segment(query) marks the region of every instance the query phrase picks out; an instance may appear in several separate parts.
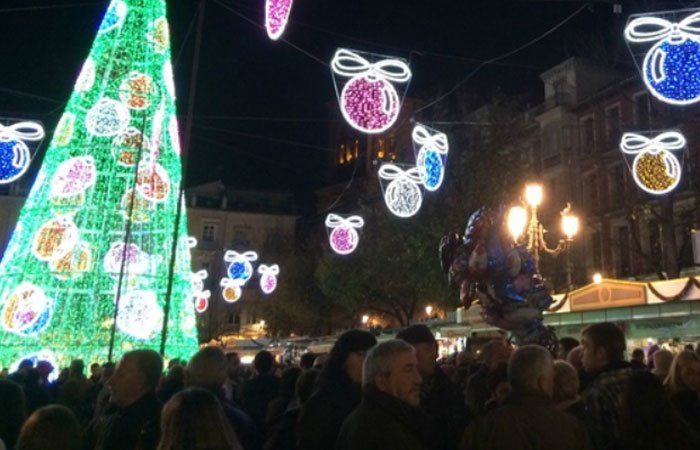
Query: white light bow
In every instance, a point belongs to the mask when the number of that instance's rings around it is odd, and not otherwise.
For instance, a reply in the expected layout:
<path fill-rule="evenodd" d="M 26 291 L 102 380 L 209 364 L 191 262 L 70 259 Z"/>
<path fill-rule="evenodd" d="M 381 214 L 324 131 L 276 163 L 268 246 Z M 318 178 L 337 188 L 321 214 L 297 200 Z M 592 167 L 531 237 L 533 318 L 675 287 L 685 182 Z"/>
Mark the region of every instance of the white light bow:
<path fill-rule="evenodd" d="M 332 70 L 339 75 L 349 77 L 353 77 L 366 75 L 372 79 L 384 79 L 396 82 L 406 82 L 411 79 L 412 73 L 409 66 L 403 61 L 399 59 L 386 59 L 373 63 L 353 51 L 341 48 L 337 50 L 331 63 Z"/>
<path fill-rule="evenodd" d="M 415 143 L 424 147 L 432 149 L 439 153 L 444 155 L 448 153 L 449 149 L 449 142 L 446 134 L 441 132 L 432 135 L 423 125 L 417 124 L 414 128 L 412 134 L 412 138 Z"/>
<path fill-rule="evenodd" d="M 246 261 L 257 261 L 258 255 L 256 252 L 252 251 L 241 253 L 232 250 L 228 250 L 223 257 L 226 262 L 232 262 L 241 260 Z"/>
<path fill-rule="evenodd" d="M 24 121 L 6 126 L 0 123 L 0 140 L 34 141 L 36 141 L 44 138 L 45 132 L 42 126 L 37 123 L 28 121 Z"/>
<path fill-rule="evenodd" d="M 424 175 L 418 167 L 413 167 L 405 171 L 396 165 L 388 163 L 381 166 L 378 172 L 379 178 L 386 180 L 394 180 L 409 181 L 416 184 L 420 184 L 424 179 Z"/>
<path fill-rule="evenodd" d="M 663 151 L 669 151 L 680 150 L 686 146 L 686 138 L 679 132 L 672 131 L 662 133 L 652 139 L 646 137 L 635 133 L 625 133 L 622 137 L 620 148 L 623 153 L 633 155 L 646 152 L 656 155 Z"/>
<path fill-rule="evenodd" d="M 325 226 L 329 228 L 336 228 L 345 226 L 351 228 L 362 228 L 364 225 L 364 221 L 362 217 L 357 215 L 351 216 L 344 218 L 341 216 L 332 213 L 327 216 L 325 222 Z"/>
<path fill-rule="evenodd" d="M 675 40 L 679 40 L 687 38 L 696 39 L 700 39 L 700 12 L 697 12 L 676 23 L 657 17 L 642 17 L 634 19 L 626 26 L 624 33 L 625 37 L 628 41 L 636 43 L 653 42 L 668 38 Z"/>
<path fill-rule="evenodd" d="M 264 265 L 261 264 L 258 268 L 258 273 L 262 275 L 271 275 L 275 276 L 279 275 L 280 271 L 279 265 L 275 264 L 270 266 Z"/>

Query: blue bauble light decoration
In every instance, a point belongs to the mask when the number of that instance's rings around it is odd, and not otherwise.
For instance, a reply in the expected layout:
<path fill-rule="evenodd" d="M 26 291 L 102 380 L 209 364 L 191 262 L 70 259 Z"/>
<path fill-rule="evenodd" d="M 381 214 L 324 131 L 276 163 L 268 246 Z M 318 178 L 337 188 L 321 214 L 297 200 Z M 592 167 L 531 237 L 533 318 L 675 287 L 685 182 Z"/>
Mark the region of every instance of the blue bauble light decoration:
<path fill-rule="evenodd" d="M 125 2 L 121 0 L 115 0 L 110 5 L 100 26 L 99 33 L 106 33 L 122 25 L 128 10 L 128 8 Z"/>
<path fill-rule="evenodd" d="M 251 263 L 246 261 L 234 261 L 228 268 L 228 272 L 229 278 L 236 281 L 240 281 L 246 283 L 252 276 L 253 271 Z"/>
<path fill-rule="evenodd" d="M 31 161 L 29 150 L 25 144 L 21 141 L 12 139 L 7 140 L 0 138 L 0 184 L 8 184 L 19 178 L 25 173 L 29 166 Z"/>
<path fill-rule="evenodd" d="M 687 38 L 679 42 L 674 42 L 670 39 L 665 39 L 653 46 L 645 58 L 643 70 L 645 83 L 654 96 L 665 102 L 682 105 L 690 104 L 700 101 L 700 42 Z"/>
<path fill-rule="evenodd" d="M 419 154 L 417 161 L 417 166 L 424 172 L 424 179 L 423 183 L 426 190 L 433 192 L 438 190 L 443 183 L 445 171 L 445 166 L 442 155 L 436 151 L 432 149 L 423 148 Z"/>

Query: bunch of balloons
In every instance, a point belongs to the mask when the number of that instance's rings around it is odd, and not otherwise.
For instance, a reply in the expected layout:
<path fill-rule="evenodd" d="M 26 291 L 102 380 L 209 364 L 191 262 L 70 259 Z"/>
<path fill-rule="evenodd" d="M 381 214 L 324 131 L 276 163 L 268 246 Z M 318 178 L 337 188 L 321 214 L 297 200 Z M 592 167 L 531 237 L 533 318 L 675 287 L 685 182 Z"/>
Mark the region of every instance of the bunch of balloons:
<path fill-rule="evenodd" d="M 464 234 L 450 233 L 442 238 L 439 249 L 442 268 L 448 275 L 450 285 L 460 289 L 460 298 L 467 310 L 476 299 L 483 308 L 482 315 L 488 324 L 511 332 L 516 345 L 538 344 L 555 351 L 557 344 L 557 339 L 552 329 L 544 325 L 542 313 L 549 308 L 553 300 L 537 272 L 533 256 L 525 247 L 514 244 L 505 226 L 503 207 L 493 209 L 482 207 L 473 213 L 469 219 Z"/>

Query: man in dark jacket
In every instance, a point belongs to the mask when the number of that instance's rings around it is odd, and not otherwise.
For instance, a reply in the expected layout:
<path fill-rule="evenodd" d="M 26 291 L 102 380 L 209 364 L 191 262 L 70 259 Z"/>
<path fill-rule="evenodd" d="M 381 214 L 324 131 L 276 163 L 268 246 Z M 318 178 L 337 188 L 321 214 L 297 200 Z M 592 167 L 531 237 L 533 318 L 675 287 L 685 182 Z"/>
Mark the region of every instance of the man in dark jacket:
<path fill-rule="evenodd" d="M 436 362 L 438 355 L 438 345 L 430 329 L 424 325 L 413 325 L 403 330 L 397 335 L 397 339 L 402 339 L 414 347 L 418 364 L 419 372 L 422 378 L 421 389 L 421 408 L 428 417 L 428 429 L 430 436 L 430 448 L 436 450 L 456 450 L 458 446 L 467 421 L 467 413 L 462 396 L 459 389 L 445 374 Z"/>
<path fill-rule="evenodd" d="M 159 439 L 159 433 L 161 405 L 156 398 L 155 391 L 163 369 L 162 357 L 156 352 L 151 350 L 135 350 L 125 354 L 117 365 L 114 373 L 107 383 L 110 393 L 110 403 L 103 415 L 94 419 L 87 432 L 86 448 L 97 450 L 126 450 L 136 449 L 143 450 L 156 449 Z"/>
<path fill-rule="evenodd" d="M 336 444 L 336 450 L 381 450 L 390 449 L 413 450 L 427 450 L 429 438 L 425 429 L 426 418 L 420 407 L 420 391 L 421 377 L 418 371 L 418 364 L 413 347 L 401 340 L 390 340 L 376 346 L 368 352 L 363 368 L 363 397 L 359 407 L 343 422 Z"/>
<path fill-rule="evenodd" d="M 583 393 L 583 402 L 585 410 L 586 424 L 596 450 L 603 450 L 613 448 L 621 437 L 620 425 L 621 396 L 634 370 L 628 362 L 624 361 L 626 343 L 624 334 L 617 326 L 611 323 L 599 323 L 590 326 L 582 331 L 582 344 L 583 350 L 582 363 L 585 371 L 593 377 Z"/>
<path fill-rule="evenodd" d="M 259 351 L 254 358 L 254 367 L 256 375 L 252 378 L 244 382 L 241 386 L 239 396 L 242 407 L 253 419 L 258 429 L 264 430 L 267 407 L 270 401 L 274 399 L 279 393 L 279 378 L 274 375 L 274 357 L 270 352 L 264 351 Z"/>
<path fill-rule="evenodd" d="M 490 374 L 498 370 L 499 366 L 507 361 L 508 357 L 508 349 L 502 340 L 492 340 L 484 345 L 481 352 L 483 363 L 477 372 L 470 376 L 467 382 L 465 394 L 465 402 L 471 417 L 478 417 L 483 415 L 486 411 L 485 405 L 491 395 L 491 392 L 489 384 Z"/>
<path fill-rule="evenodd" d="M 508 377 L 512 391 L 503 406 L 488 413 L 485 417 L 474 422 L 466 431 L 462 445 L 463 450 L 590 450 L 590 443 L 584 427 L 577 419 L 563 411 L 558 410 L 552 400 L 554 381 L 554 368 L 551 355 L 546 349 L 533 345 L 527 345 L 519 348 L 512 356 L 508 368 Z"/>

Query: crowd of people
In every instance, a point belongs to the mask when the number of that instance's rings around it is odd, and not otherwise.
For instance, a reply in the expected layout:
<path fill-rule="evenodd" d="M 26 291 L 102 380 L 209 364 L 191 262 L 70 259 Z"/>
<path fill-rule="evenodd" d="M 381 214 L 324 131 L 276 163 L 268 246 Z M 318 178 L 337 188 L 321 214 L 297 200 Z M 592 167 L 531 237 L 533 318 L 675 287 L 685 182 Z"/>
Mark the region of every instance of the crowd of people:
<path fill-rule="evenodd" d="M 438 345 L 430 329 L 422 324 L 408 327 L 391 340 L 378 343 L 373 333 L 355 329 L 341 334 L 328 355 L 303 354 L 298 364 L 281 366 L 267 350 L 256 354 L 251 372 L 244 367 L 235 353 L 226 354 L 218 347 L 203 347 L 188 361 L 170 360 L 165 368 L 160 354 L 150 350 L 128 351 L 117 364 L 92 364 L 87 377 L 83 361 L 75 360 L 51 383 L 53 368 L 47 361 L 23 361 L 17 370 L 0 380 L 0 450 L 132 450 L 335 450 L 502 450 L 521 449 L 560 450 L 615 450 L 700 449 L 700 349 L 687 348 L 676 354 L 664 349 L 633 349 L 628 356 L 624 333 L 612 323 L 598 323 L 585 328 L 580 339 L 562 338 L 556 355 L 534 344 L 514 348 L 504 340 L 491 340 L 478 350 L 438 361 Z"/>

